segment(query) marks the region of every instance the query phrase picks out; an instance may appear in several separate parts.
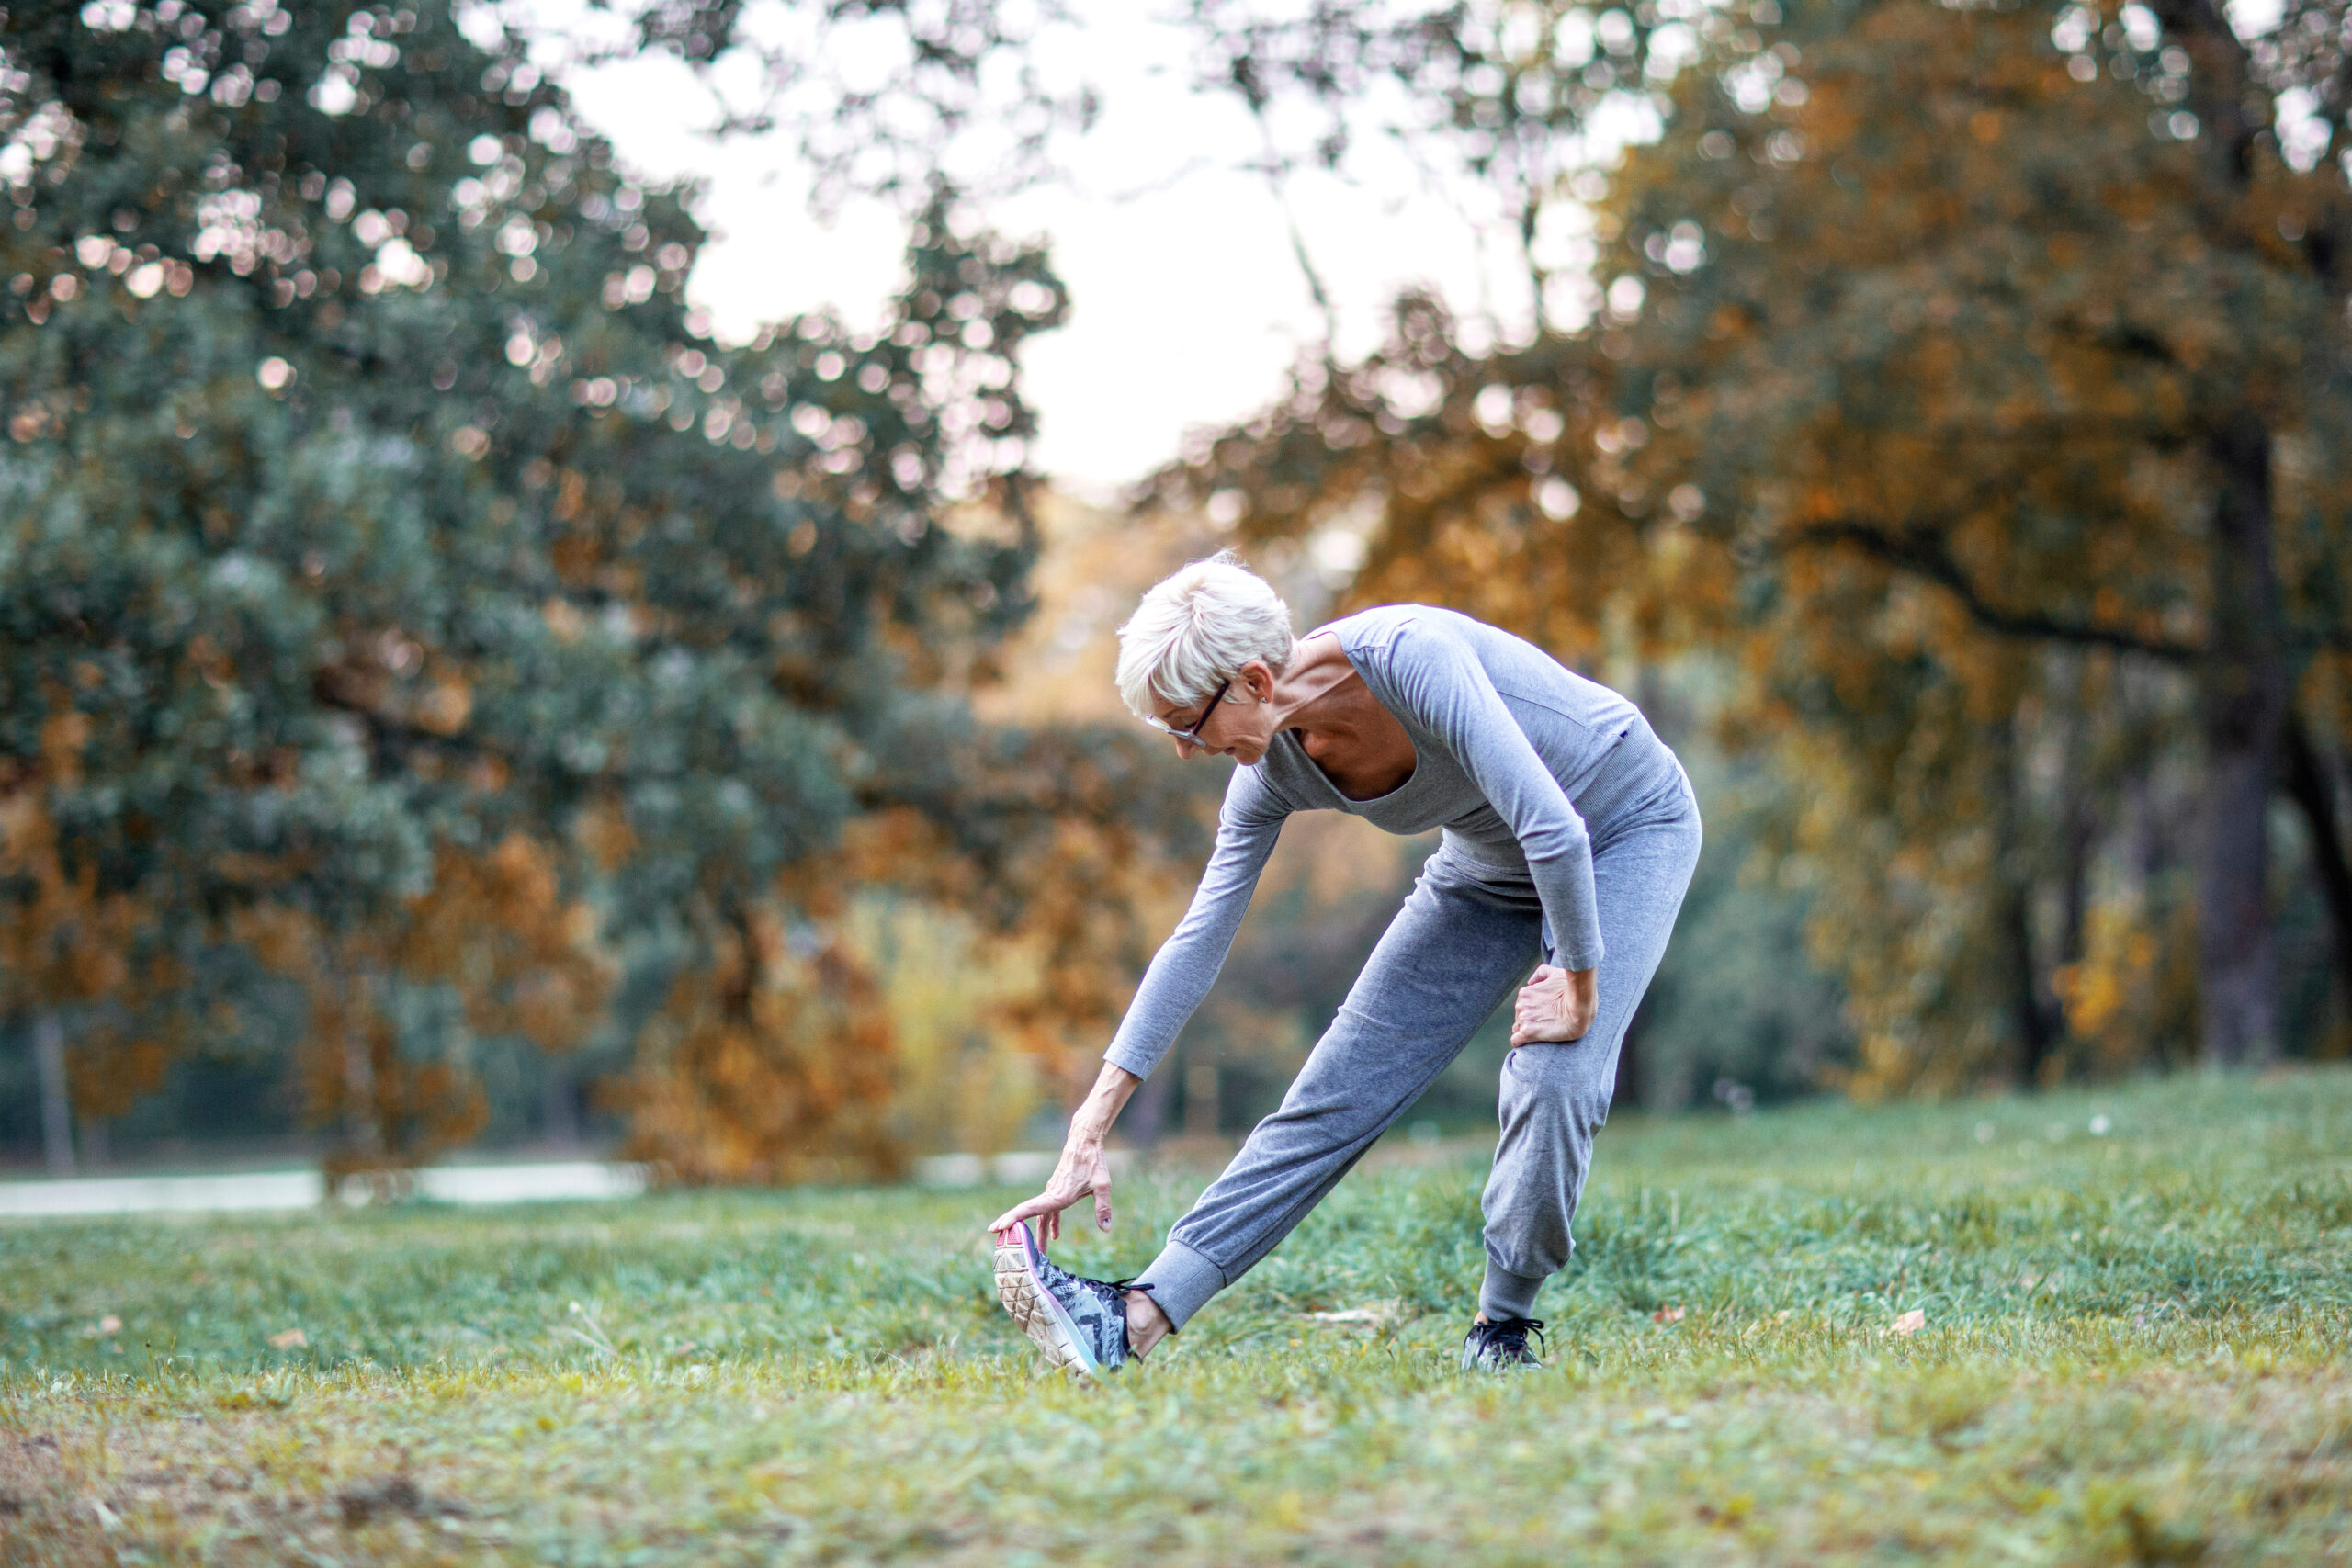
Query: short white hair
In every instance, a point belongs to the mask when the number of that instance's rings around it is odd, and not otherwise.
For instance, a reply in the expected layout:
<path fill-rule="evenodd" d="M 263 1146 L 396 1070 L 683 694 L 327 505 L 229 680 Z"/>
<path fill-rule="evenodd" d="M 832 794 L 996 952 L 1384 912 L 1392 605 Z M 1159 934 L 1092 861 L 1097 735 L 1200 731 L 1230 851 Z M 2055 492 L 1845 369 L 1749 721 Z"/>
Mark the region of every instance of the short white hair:
<path fill-rule="evenodd" d="M 1273 588 L 1227 550 L 1212 558 L 1190 563 L 1149 589 L 1119 633 L 1120 649 L 1115 679 L 1122 699 L 1139 717 L 1152 715 L 1154 698 L 1181 707 L 1206 702 L 1220 682 L 1229 680 L 1249 661 L 1260 659 L 1278 672 L 1287 665 L 1295 643 L 1289 608 Z"/>

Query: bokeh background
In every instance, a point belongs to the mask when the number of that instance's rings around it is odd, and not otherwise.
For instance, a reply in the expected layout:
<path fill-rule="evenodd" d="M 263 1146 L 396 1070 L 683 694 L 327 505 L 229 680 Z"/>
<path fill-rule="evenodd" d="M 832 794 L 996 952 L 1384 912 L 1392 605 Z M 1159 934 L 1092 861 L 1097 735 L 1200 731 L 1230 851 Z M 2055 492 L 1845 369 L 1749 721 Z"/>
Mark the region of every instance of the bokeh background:
<path fill-rule="evenodd" d="M 0 1160 L 51 1171 L 299 1156 L 386 1186 L 451 1150 L 610 1149 L 684 1183 L 892 1178 L 921 1156 L 1047 1146 L 1203 856 L 1225 764 L 1180 766 L 1111 693 L 1112 634 L 1140 590 L 1182 560 L 1232 547 L 1283 587 L 1305 625 L 1368 602 L 1441 602 L 1513 628 L 1638 700 L 1693 772 L 1710 840 L 1669 958 L 1628 1043 L 1620 1103 L 1712 1115 L 1806 1094 L 1941 1095 L 2352 1052 L 2352 443 L 2345 6 L 1645 0 L 1636 6 L 709 0 L 386 5 L 28 0 L 0 21 Z M 1135 1142 L 1229 1139 L 1273 1104 L 1431 846 L 1303 818 L 1286 833 L 1219 988 L 1126 1118 Z M 1485 1123 L 1501 1042 L 1491 1025 L 1411 1118 L 1422 1134 Z"/>

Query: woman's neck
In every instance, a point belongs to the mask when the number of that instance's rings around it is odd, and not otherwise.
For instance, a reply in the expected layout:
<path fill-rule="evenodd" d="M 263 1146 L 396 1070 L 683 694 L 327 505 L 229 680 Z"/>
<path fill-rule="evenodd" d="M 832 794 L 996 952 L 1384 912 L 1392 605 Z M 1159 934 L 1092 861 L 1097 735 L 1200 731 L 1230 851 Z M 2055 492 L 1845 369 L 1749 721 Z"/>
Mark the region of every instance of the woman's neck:
<path fill-rule="evenodd" d="M 1374 799 L 1400 786 L 1416 771 L 1419 758 L 1411 739 L 1396 717 L 1377 700 L 1346 657 L 1336 637 L 1325 635 L 1304 641 L 1268 697 L 1274 732 L 1296 731 L 1303 750 L 1345 795 L 1357 799 Z"/>
<path fill-rule="evenodd" d="M 1363 685 L 1334 636 L 1321 634 L 1301 641 L 1268 696 L 1269 719 L 1275 733 L 1295 729 L 1309 735 L 1319 735 L 1350 728 L 1351 708 L 1344 687 Z"/>

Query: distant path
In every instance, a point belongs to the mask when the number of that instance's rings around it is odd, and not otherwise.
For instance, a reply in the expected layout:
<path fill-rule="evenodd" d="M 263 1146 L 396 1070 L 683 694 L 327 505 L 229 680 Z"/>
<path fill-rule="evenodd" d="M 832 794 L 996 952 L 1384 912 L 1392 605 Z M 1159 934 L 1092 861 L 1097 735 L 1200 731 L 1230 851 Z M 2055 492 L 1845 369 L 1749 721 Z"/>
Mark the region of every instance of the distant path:
<path fill-rule="evenodd" d="M 0 1181 L 0 1217 L 100 1215 L 177 1212 L 293 1211 L 316 1207 L 326 1198 L 323 1178 L 313 1168 L 229 1174 L 40 1179 Z M 619 1199 L 638 1196 L 648 1189 L 648 1172 L 642 1165 L 582 1160 L 430 1168 L 416 1173 L 417 1194 L 424 1199 L 460 1204 L 487 1204 L 534 1201 Z M 915 1182 L 923 1187 L 956 1188 L 1042 1181 L 1054 1167 L 1055 1153 L 1016 1150 L 986 1158 L 971 1154 L 931 1156 L 916 1161 Z M 1131 1152 L 1118 1149 L 1111 1156 L 1114 1169 L 1127 1169 Z"/>
<path fill-rule="evenodd" d="M 74 1179 L 0 1182 L 0 1216 L 104 1215 L 144 1213 L 296 1210 L 315 1207 L 325 1200 L 325 1183 L 315 1168 L 219 1175 Z M 634 1197 L 645 1190 L 648 1177 L 642 1166 L 580 1160 L 521 1164 L 431 1168 L 417 1172 L 417 1193 L 424 1199 L 461 1204 Z"/>

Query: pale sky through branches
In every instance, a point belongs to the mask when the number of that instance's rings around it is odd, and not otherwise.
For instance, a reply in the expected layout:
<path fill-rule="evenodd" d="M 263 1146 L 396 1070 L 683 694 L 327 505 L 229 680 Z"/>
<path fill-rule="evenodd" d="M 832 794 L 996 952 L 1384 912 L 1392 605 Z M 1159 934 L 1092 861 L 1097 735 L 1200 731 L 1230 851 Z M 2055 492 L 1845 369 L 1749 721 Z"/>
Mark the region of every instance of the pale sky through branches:
<path fill-rule="evenodd" d="M 1084 491 L 1125 484 L 1174 456 L 1186 429 L 1235 422 L 1265 403 L 1300 349 L 1320 343 L 1326 328 L 1291 248 L 1291 218 L 1334 300 L 1340 350 L 1359 354 L 1380 340 L 1387 302 L 1402 286 L 1434 285 L 1457 310 L 1522 331 L 1532 310 L 1523 263 L 1506 245 L 1480 254 L 1478 191 L 1432 192 L 1430 176 L 1376 138 L 1360 139 L 1352 183 L 1311 171 L 1288 180 L 1283 197 L 1249 164 L 1261 153 L 1261 133 L 1237 101 L 1191 90 L 1186 39 L 1128 0 L 1079 0 L 1080 28 L 1053 39 L 1056 69 L 1099 90 L 1104 108 L 1097 128 L 1061 145 L 1066 178 L 994 203 L 986 215 L 1004 232 L 1046 235 L 1075 299 L 1070 324 L 1033 345 L 1029 391 L 1042 413 L 1039 466 Z M 873 319 L 896 281 L 903 229 L 899 213 L 878 200 L 854 201 L 829 225 L 810 215 L 806 168 L 782 136 L 717 141 L 703 133 L 714 118 L 711 90 L 674 60 L 642 58 L 561 73 L 586 118 L 611 137 L 627 163 L 654 178 L 691 174 L 707 185 L 703 214 L 720 237 L 706 250 L 688 287 L 723 335 L 747 337 L 762 321 L 829 303 L 854 324 Z M 536 32 L 582 25 L 579 0 L 532 0 L 501 14 Z"/>
<path fill-rule="evenodd" d="M 1075 25 L 1046 30 L 1033 56 L 1057 91 L 1089 84 L 1103 105 L 1098 125 L 1056 144 L 1060 177 L 989 204 L 984 216 L 1003 232 L 1046 236 L 1075 301 L 1069 324 L 1031 345 L 1028 390 L 1042 417 L 1037 465 L 1080 491 L 1108 492 L 1178 455 L 1185 432 L 1245 419 L 1277 392 L 1284 370 L 1328 331 L 1293 249 L 1292 226 L 1329 290 L 1343 358 L 1375 346 L 1399 288 L 1433 287 L 1457 312 L 1512 338 L 1526 333 L 1534 311 L 1527 272 L 1490 190 L 1418 163 L 1375 126 L 1397 103 L 1366 102 L 1343 178 L 1308 168 L 1275 187 L 1261 171 L 1266 135 L 1233 96 L 1193 90 L 1191 39 L 1136 0 L 1068 0 Z M 688 283 L 722 337 L 747 338 L 764 321 L 829 305 L 854 327 L 875 319 L 899 277 L 904 213 L 878 198 L 852 199 L 829 221 L 811 214 L 808 170 L 787 136 L 712 138 L 718 91 L 739 106 L 752 101 L 757 70 L 740 53 L 703 80 L 673 59 L 643 56 L 594 68 L 563 67 L 567 38 L 615 38 L 612 17 L 578 0 L 506 0 L 477 9 L 541 40 L 536 51 L 633 168 L 652 178 L 692 176 L 706 186 L 701 213 L 716 232 Z M 1591 255 L 1577 202 L 1552 202 L 1538 235 L 1557 291 L 1546 297 L 1555 325 L 1586 320 L 1595 290 L 1577 264 Z M 881 85 L 894 66 L 889 39 L 851 28 L 835 36 L 822 64 L 862 88 Z M 1621 96 L 1588 132 L 1593 161 L 1609 164 L 1622 145 L 1654 133 L 1654 110 Z M 2248 36 L 2277 25 L 2278 0 L 2233 0 L 2233 22 Z M 805 8 L 752 5 L 744 26 L 774 35 L 807 17 Z M 988 178 L 986 130 L 972 132 L 965 161 Z M 1295 152 L 1317 127 L 1283 122 L 1272 129 Z M 2283 120 L 2309 119 L 2309 105 L 2281 102 Z"/>

